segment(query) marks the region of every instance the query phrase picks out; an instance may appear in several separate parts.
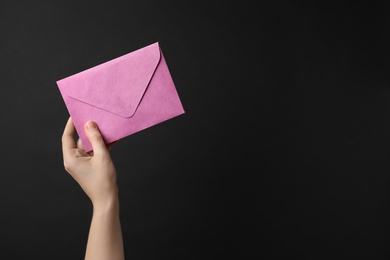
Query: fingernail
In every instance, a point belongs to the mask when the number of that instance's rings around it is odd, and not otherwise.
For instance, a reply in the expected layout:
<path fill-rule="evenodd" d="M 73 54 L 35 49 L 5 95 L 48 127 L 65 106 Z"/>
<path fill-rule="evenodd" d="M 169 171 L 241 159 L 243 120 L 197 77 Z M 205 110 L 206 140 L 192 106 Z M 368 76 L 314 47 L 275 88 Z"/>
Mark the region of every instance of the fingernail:
<path fill-rule="evenodd" d="M 86 125 L 87 129 L 91 129 L 96 128 L 96 124 L 92 121 L 89 121 L 89 123 L 88 121 Z"/>

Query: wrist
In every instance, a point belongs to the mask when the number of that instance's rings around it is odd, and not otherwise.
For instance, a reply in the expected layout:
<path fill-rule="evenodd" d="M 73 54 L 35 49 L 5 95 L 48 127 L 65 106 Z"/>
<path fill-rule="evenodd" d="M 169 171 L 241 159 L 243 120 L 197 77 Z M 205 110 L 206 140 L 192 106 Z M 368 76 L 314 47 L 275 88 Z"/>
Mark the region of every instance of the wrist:
<path fill-rule="evenodd" d="M 103 199 L 101 199 L 92 202 L 94 212 L 97 211 L 109 211 L 114 210 L 119 208 L 119 201 L 118 194 L 116 193 L 114 193 L 107 196 Z"/>

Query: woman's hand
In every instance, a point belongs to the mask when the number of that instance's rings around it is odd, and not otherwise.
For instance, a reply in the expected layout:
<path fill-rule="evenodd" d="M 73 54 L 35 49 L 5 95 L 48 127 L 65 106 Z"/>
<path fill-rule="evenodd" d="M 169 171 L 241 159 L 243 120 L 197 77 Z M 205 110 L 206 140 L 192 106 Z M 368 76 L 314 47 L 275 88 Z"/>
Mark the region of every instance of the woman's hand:
<path fill-rule="evenodd" d="M 94 207 L 99 207 L 111 202 L 116 199 L 118 191 L 116 180 L 116 170 L 109 153 L 109 149 L 106 145 L 96 123 L 90 121 L 85 124 L 85 132 L 91 143 L 94 151 L 87 154 L 82 147 L 80 140 L 76 143 L 74 137 L 76 131 L 72 120 L 70 117 L 63 132 L 62 143 L 64 166 L 67 172 L 75 179 L 91 200 Z"/>

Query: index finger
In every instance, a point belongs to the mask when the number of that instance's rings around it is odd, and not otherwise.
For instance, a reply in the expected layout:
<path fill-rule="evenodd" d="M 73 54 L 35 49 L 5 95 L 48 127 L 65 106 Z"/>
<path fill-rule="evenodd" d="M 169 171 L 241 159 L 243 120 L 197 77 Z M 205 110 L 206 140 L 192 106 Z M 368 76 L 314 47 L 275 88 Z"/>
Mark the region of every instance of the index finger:
<path fill-rule="evenodd" d="M 76 148 L 76 143 L 74 139 L 75 132 L 75 128 L 72 120 L 71 117 L 69 117 L 62 136 L 62 144 L 63 152 L 65 152 L 65 150 Z"/>

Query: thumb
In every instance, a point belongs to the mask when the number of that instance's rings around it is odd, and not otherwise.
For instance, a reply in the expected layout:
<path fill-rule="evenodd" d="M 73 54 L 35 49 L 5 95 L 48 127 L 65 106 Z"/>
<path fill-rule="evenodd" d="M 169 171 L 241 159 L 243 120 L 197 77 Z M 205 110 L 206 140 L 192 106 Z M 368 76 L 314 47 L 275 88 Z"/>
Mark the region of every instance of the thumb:
<path fill-rule="evenodd" d="M 85 126 L 85 131 L 88 138 L 92 145 L 94 155 L 98 154 L 102 154 L 108 152 L 102 135 L 101 134 L 96 123 L 92 121 L 88 121 Z"/>

